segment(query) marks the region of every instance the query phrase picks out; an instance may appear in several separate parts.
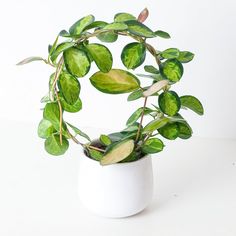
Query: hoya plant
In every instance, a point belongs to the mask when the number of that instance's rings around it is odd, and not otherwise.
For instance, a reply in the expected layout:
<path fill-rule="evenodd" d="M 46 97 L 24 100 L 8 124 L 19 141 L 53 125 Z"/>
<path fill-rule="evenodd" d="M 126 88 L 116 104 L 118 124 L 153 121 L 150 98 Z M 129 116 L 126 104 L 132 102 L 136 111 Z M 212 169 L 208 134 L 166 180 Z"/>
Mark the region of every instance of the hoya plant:
<path fill-rule="evenodd" d="M 54 43 L 48 47 L 48 55 L 47 59 L 40 57 L 30 57 L 17 64 L 22 65 L 34 61 L 41 61 L 54 68 L 54 73 L 50 75 L 48 94 L 42 98 L 41 102 L 45 104 L 43 111 L 43 117 L 38 126 L 38 136 L 44 140 L 45 150 L 52 155 L 63 155 L 68 149 L 70 140 L 83 147 L 87 156 L 105 165 L 121 162 L 130 162 L 138 160 L 148 154 L 158 153 L 163 150 L 164 146 L 162 139 L 174 140 L 178 138 L 187 139 L 192 136 L 192 130 L 188 122 L 180 113 L 181 109 L 189 109 L 199 115 L 203 115 L 204 111 L 201 103 L 195 96 L 179 94 L 173 90 L 174 85 L 179 82 L 183 76 L 184 71 L 183 64 L 190 62 L 195 55 L 188 51 L 183 51 L 176 48 L 159 49 L 149 43 L 148 39 L 157 37 L 166 39 L 171 38 L 169 34 L 161 30 L 154 31 L 143 23 L 148 16 L 148 10 L 144 9 L 137 18 L 130 13 L 119 13 L 114 16 L 114 21 L 110 23 L 102 21 L 95 21 L 94 15 L 89 15 L 80 19 L 71 26 L 68 31 L 62 30 L 58 35 Z M 82 102 L 80 98 L 80 81 L 82 77 L 87 77 L 95 88 L 103 93 L 112 94 L 119 94 L 128 93 L 128 103 L 138 99 L 143 99 L 143 106 L 136 109 L 126 122 L 126 127 L 121 131 L 110 134 L 103 134 L 93 142 L 88 135 L 74 125 L 67 122 L 62 115 L 66 112 L 73 113 L 81 112 Z M 113 66 L 113 56 L 107 45 L 115 42 L 119 37 L 125 37 L 130 39 L 128 44 L 121 51 L 120 58 L 125 68 L 117 68 Z M 153 65 L 145 65 L 146 54 L 153 55 Z M 144 64 L 144 74 L 134 74 L 135 69 Z M 93 74 L 89 74 L 92 62 L 96 64 L 98 71 Z M 89 42 L 93 37 L 99 41 L 95 43 Z M 145 82 L 148 86 L 141 86 L 141 79 Z M 152 97 L 152 104 L 148 104 L 149 97 Z"/>

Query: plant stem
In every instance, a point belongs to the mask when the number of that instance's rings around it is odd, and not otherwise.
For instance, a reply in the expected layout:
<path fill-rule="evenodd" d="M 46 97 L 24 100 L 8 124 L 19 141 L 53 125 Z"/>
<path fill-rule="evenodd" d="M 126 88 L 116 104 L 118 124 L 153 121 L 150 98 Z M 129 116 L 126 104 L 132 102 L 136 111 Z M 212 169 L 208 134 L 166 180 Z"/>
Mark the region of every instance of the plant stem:
<path fill-rule="evenodd" d="M 55 87 L 55 93 L 57 98 L 57 102 L 59 107 L 60 117 L 60 128 L 59 132 L 60 138 L 60 143 L 62 146 L 62 128 L 63 114 L 62 107 L 58 93 L 58 92 Z"/>
<path fill-rule="evenodd" d="M 147 102 L 147 97 L 145 97 L 144 101 L 143 110 L 142 111 L 141 118 L 137 133 L 135 141 L 137 142 L 139 138 L 141 130 L 141 128 L 144 116 L 146 106 Z"/>
<path fill-rule="evenodd" d="M 55 74 L 55 76 L 54 80 L 52 84 L 52 88 L 55 88 L 56 84 L 57 81 L 61 72 L 64 61 L 64 60 L 63 56 L 62 56 L 59 61 L 58 64 Z"/>
<path fill-rule="evenodd" d="M 91 145 L 86 145 L 84 146 L 90 149 L 96 150 L 104 153 L 105 151 L 105 150 L 95 147 Z"/>
<path fill-rule="evenodd" d="M 63 112 L 62 107 L 58 93 L 57 89 L 56 88 L 56 83 L 58 79 L 61 72 L 64 60 L 63 57 L 61 57 L 58 64 L 55 74 L 55 77 L 52 85 L 52 89 L 54 89 L 57 99 L 58 107 L 59 105 L 60 119 L 59 117 L 60 121 L 60 128 L 59 132 L 60 138 L 60 143 L 62 146 L 62 128 L 63 116 Z M 54 99 L 52 95 L 51 99 L 54 100 Z"/>
<path fill-rule="evenodd" d="M 44 62 L 49 65 L 53 67 L 54 67 L 56 66 L 52 64 L 49 60 L 43 59 Z"/>
<path fill-rule="evenodd" d="M 155 48 L 151 45 L 145 42 L 146 47 L 150 53 L 154 56 L 155 59 L 157 64 L 160 65 L 161 63 L 161 62 L 156 52 Z"/>
<path fill-rule="evenodd" d="M 76 138 L 76 137 L 72 135 L 69 131 L 68 129 L 67 131 L 68 133 L 71 138 L 75 143 L 80 145 L 84 148 L 88 148 L 99 151 L 104 153 L 105 151 L 105 150 L 98 148 L 88 144 L 84 144 L 82 143 L 77 139 Z"/>

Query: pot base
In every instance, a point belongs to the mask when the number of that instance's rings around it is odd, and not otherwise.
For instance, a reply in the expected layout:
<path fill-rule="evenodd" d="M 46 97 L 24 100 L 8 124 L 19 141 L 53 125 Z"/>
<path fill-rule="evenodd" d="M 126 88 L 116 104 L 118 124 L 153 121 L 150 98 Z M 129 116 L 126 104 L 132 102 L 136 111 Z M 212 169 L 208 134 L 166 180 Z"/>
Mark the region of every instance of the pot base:
<path fill-rule="evenodd" d="M 128 217 L 137 214 L 145 209 L 151 200 L 153 191 L 153 180 L 152 161 L 150 156 L 146 156 L 137 161 L 128 163 L 119 163 L 106 166 L 102 166 L 96 161 L 89 158 L 83 154 L 84 155 L 80 158 L 79 171 L 79 197 L 84 206 L 92 212 L 103 217 L 118 218 Z"/>

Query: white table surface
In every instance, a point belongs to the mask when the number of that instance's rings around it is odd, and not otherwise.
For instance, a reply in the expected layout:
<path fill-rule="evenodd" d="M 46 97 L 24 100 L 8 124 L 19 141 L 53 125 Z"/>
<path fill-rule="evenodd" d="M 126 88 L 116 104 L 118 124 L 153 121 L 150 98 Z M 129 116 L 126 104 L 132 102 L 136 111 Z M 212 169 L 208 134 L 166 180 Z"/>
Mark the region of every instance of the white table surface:
<path fill-rule="evenodd" d="M 153 157 L 155 185 L 155 192 L 153 200 L 149 207 L 140 214 L 129 218 L 121 219 L 111 219 L 101 218 L 90 213 L 80 204 L 77 195 L 77 175 L 78 165 L 77 146 L 73 145 L 66 155 L 62 157 L 53 157 L 46 154 L 43 149 L 43 142 L 37 138 L 35 125 L 9 122 L 2 122 L 0 126 L 0 145 L 1 149 L 0 156 L 0 236 L 7 236 L 100 236 L 122 236 L 130 235 L 141 236 L 225 236 L 236 236 L 236 140 L 193 138 L 186 141 L 168 142 L 165 151 Z"/>

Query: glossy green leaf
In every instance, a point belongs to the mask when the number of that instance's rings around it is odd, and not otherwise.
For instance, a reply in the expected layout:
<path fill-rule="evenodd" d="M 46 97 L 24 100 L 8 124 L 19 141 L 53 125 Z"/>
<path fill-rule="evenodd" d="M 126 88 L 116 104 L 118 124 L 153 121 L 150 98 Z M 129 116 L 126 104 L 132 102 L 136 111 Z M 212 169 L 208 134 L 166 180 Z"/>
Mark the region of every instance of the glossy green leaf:
<path fill-rule="evenodd" d="M 63 97 L 68 104 L 71 105 L 75 104 L 79 97 L 80 89 L 80 84 L 78 80 L 73 76 L 70 74 L 66 72 L 64 72 L 60 74 L 58 82 L 58 86 Z"/>
<path fill-rule="evenodd" d="M 192 130 L 188 123 L 186 122 L 180 122 L 176 123 L 178 124 L 179 135 L 177 136 L 182 139 L 187 139 L 191 137 L 192 135 Z"/>
<path fill-rule="evenodd" d="M 61 30 L 63 31 L 60 31 L 59 36 L 64 37 L 70 38 L 73 37 L 69 34 L 70 33 L 65 30 Z"/>
<path fill-rule="evenodd" d="M 136 137 L 137 130 L 129 132 L 127 132 L 121 131 L 123 132 L 118 132 L 110 134 L 109 133 L 109 137 L 112 141 L 113 142 L 123 141 L 124 140 L 129 139 L 133 138 L 132 139 Z"/>
<path fill-rule="evenodd" d="M 69 143 L 67 139 L 63 136 L 62 139 L 62 144 L 60 144 L 60 136 L 57 134 L 53 134 L 55 135 L 52 135 L 45 140 L 45 145 L 44 143 L 45 149 L 49 154 L 57 156 L 62 155 L 66 152 L 69 146 Z"/>
<path fill-rule="evenodd" d="M 96 150 L 90 149 L 89 150 L 89 154 L 91 158 L 97 161 L 100 161 L 103 157 L 103 153 L 100 152 Z"/>
<path fill-rule="evenodd" d="M 135 161 L 141 158 L 142 156 L 141 152 L 137 152 L 139 153 L 133 151 L 128 157 L 118 163 L 126 163 Z"/>
<path fill-rule="evenodd" d="M 89 53 L 92 57 L 99 69 L 103 72 L 108 72 L 111 70 L 113 61 L 112 55 L 108 48 L 103 45 L 94 43 L 95 44 L 89 44 L 85 47 L 88 49 Z"/>
<path fill-rule="evenodd" d="M 43 119 L 42 119 L 39 124 L 38 127 L 38 136 L 41 138 L 46 139 L 52 135 L 53 133 L 57 132 L 50 121 Z"/>
<path fill-rule="evenodd" d="M 149 28 L 140 22 L 139 22 L 135 20 L 130 20 L 125 22 L 128 26 L 128 31 L 133 34 L 139 36 L 147 38 L 151 38 L 156 37 L 156 34 Z"/>
<path fill-rule="evenodd" d="M 109 137 L 109 136 L 103 134 L 99 136 L 101 137 L 99 139 L 103 145 L 104 144 L 106 146 L 110 145 L 112 142 L 110 138 Z"/>
<path fill-rule="evenodd" d="M 168 59 L 162 64 L 161 64 L 160 68 L 160 72 L 163 77 L 164 78 L 170 80 L 172 82 L 178 82 L 181 78 L 183 74 L 184 69 L 183 68 L 182 64 L 176 59 Z"/>
<path fill-rule="evenodd" d="M 145 71 L 149 73 L 155 74 L 159 74 L 159 70 L 153 66 L 151 65 L 145 65 L 144 68 Z"/>
<path fill-rule="evenodd" d="M 160 94 L 158 101 L 159 105 L 159 106 L 162 112 L 170 116 L 173 116 L 177 114 L 181 106 L 180 98 L 179 97 L 177 93 L 173 91 L 167 91 Z"/>
<path fill-rule="evenodd" d="M 53 73 L 50 75 L 49 82 L 49 91 L 52 93 L 54 93 L 54 87 L 53 86 L 55 78 L 55 73 Z"/>
<path fill-rule="evenodd" d="M 167 139 L 172 140 L 176 139 L 179 135 L 179 127 L 177 123 L 169 123 L 162 127 L 163 128 L 158 129 L 158 131 L 161 135 Z"/>
<path fill-rule="evenodd" d="M 95 19 L 93 15 L 89 15 L 87 16 L 82 18 L 76 22 L 71 26 L 69 30 L 70 34 L 74 36 L 75 34 L 75 36 L 80 35 L 87 26 L 94 22 L 94 18 Z"/>
<path fill-rule="evenodd" d="M 141 147 L 143 153 L 150 154 L 157 153 L 163 150 L 164 146 L 163 142 L 159 139 L 157 138 L 151 138 L 147 140 L 142 147 L 142 149 Z"/>
<path fill-rule="evenodd" d="M 47 103 L 44 109 L 43 116 L 43 118 L 51 122 L 51 123 L 57 131 L 58 129 L 59 131 L 60 123 L 60 114 L 59 107 L 57 102 L 50 102 L 52 103 Z"/>
<path fill-rule="evenodd" d="M 135 123 L 141 116 L 143 112 L 143 107 L 139 108 L 129 117 L 129 118 L 126 123 L 127 126 L 129 126 Z M 145 107 L 144 110 L 144 115 L 146 115 L 152 112 L 153 112 L 153 110 L 149 108 Z"/>
<path fill-rule="evenodd" d="M 59 35 L 58 35 L 55 40 L 53 44 L 50 49 L 49 54 L 49 56 L 52 55 L 52 54 L 54 51 L 57 45 L 59 37 Z"/>
<path fill-rule="evenodd" d="M 70 128 L 74 131 L 75 135 L 78 135 L 88 140 L 89 141 L 91 141 L 90 137 L 85 133 L 83 132 L 79 129 L 71 124 L 67 122 L 68 126 L 70 126 Z"/>
<path fill-rule="evenodd" d="M 193 132 L 192 129 L 186 120 L 178 113 L 179 114 L 177 114 L 173 117 L 171 118 L 170 122 L 175 122 L 178 126 L 178 128 L 179 132 L 178 137 L 182 139 L 187 139 L 191 137 Z"/>
<path fill-rule="evenodd" d="M 94 21 L 94 22 L 90 24 L 86 27 L 85 28 L 84 30 L 89 30 L 95 28 L 100 28 L 104 27 L 109 23 L 107 23 L 103 21 Z"/>
<path fill-rule="evenodd" d="M 138 131 L 139 127 L 139 123 L 137 122 L 136 122 L 131 125 L 127 127 L 123 130 L 120 132 L 125 133 L 134 132 Z"/>
<path fill-rule="evenodd" d="M 101 165 L 107 165 L 117 163 L 123 160 L 129 156 L 133 151 L 134 147 L 134 141 L 129 139 L 121 142 L 117 143 L 114 145 L 112 147 L 104 156 L 100 161 Z"/>
<path fill-rule="evenodd" d="M 114 132 L 116 133 L 112 133 L 108 135 L 109 137 L 112 141 L 112 142 L 116 142 L 121 140 L 124 136 L 124 133 L 118 132 Z"/>
<path fill-rule="evenodd" d="M 76 47 L 80 50 L 84 51 L 89 59 L 90 60 L 90 64 L 94 61 L 93 57 L 91 55 L 88 50 L 87 45 L 88 45 L 87 41 L 84 41 L 84 42 L 77 44 L 77 46 Z"/>
<path fill-rule="evenodd" d="M 118 94 L 130 92 L 140 87 L 140 83 L 136 76 L 126 71 L 118 69 L 112 69 L 107 73 L 99 72 L 101 71 L 97 72 L 90 77 L 90 81 L 94 87 L 101 91 L 102 92 L 112 94 Z"/>
<path fill-rule="evenodd" d="M 60 54 L 61 53 L 69 48 L 73 47 L 74 45 L 74 43 L 72 42 L 64 42 L 60 44 L 59 44 L 53 52 L 51 56 L 51 61 L 54 62 Z"/>
<path fill-rule="evenodd" d="M 167 32 L 160 30 L 159 30 L 155 32 L 155 35 L 159 37 L 167 39 L 170 38 L 169 32 L 168 34 Z"/>
<path fill-rule="evenodd" d="M 168 85 L 169 81 L 167 80 L 161 80 L 157 82 L 150 86 L 147 90 L 143 92 L 143 96 L 146 97 L 151 96 L 156 93 L 163 89 Z"/>
<path fill-rule="evenodd" d="M 60 130 L 60 114 L 59 107 L 57 102 L 51 102 L 46 104 L 43 113 L 43 118 L 51 122 L 54 128 L 59 132 Z M 69 136 L 67 130 L 66 124 L 63 121 L 62 123 L 62 133 L 65 137 L 69 138 Z"/>
<path fill-rule="evenodd" d="M 147 124 L 144 128 L 143 133 L 147 133 L 152 132 L 162 127 L 168 123 L 169 119 L 166 117 L 162 118 L 159 118 L 154 120 Z"/>
<path fill-rule="evenodd" d="M 187 63 L 191 61 L 194 57 L 194 54 L 192 52 L 186 51 L 181 51 L 177 59 L 182 63 Z"/>
<path fill-rule="evenodd" d="M 85 76 L 88 72 L 90 68 L 90 61 L 87 55 L 84 51 L 77 49 L 79 48 L 73 47 L 68 49 L 63 53 L 63 55 L 64 59 L 66 68 L 69 73 L 76 77 L 81 77 Z"/>
<path fill-rule="evenodd" d="M 125 23 L 119 22 L 115 22 L 110 24 L 109 24 L 104 27 L 103 29 L 105 30 L 109 30 L 122 31 L 128 29 L 128 27 Z"/>
<path fill-rule="evenodd" d="M 97 37 L 100 41 L 104 42 L 109 43 L 115 42 L 118 38 L 118 34 L 108 31 L 110 32 L 105 32 L 98 35 Z"/>
<path fill-rule="evenodd" d="M 166 59 L 178 58 L 180 54 L 180 51 L 176 48 L 169 48 L 160 53 L 161 57 L 162 57 Z"/>
<path fill-rule="evenodd" d="M 117 22 L 123 22 L 131 20 L 136 20 L 136 17 L 128 13 L 117 13 L 114 17 L 114 21 Z"/>
<path fill-rule="evenodd" d="M 76 102 L 72 105 L 68 104 L 61 95 L 60 98 L 60 99 L 63 109 L 64 110 L 68 112 L 73 113 L 79 112 L 82 108 L 82 102 L 80 98 L 78 98 Z"/>
<path fill-rule="evenodd" d="M 204 113 L 204 109 L 201 103 L 196 97 L 190 95 L 180 96 L 181 105 L 185 107 L 190 109 L 196 113 L 200 115 L 203 115 Z"/>
<path fill-rule="evenodd" d="M 17 65 L 22 65 L 35 61 L 41 61 L 45 60 L 41 57 L 29 57 L 25 59 L 16 64 Z"/>
<path fill-rule="evenodd" d="M 121 59 L 126 68 L 130 69 L 134 69 L 141 65 L 144 61 L 146 56 L 146 49 L 144 45 L 145 44 L 135 42 L 127 45 L 123 48 L 121 55 Z"/>
<path fill-rule="evenodd" d="M 143 97 L 143 91 L 140 87 L 140 89 L 136 90 L 129 94 L 128 98 L 126 99 L 129 101 L 133 101 L 138 99 L 142 97 Z"/>

